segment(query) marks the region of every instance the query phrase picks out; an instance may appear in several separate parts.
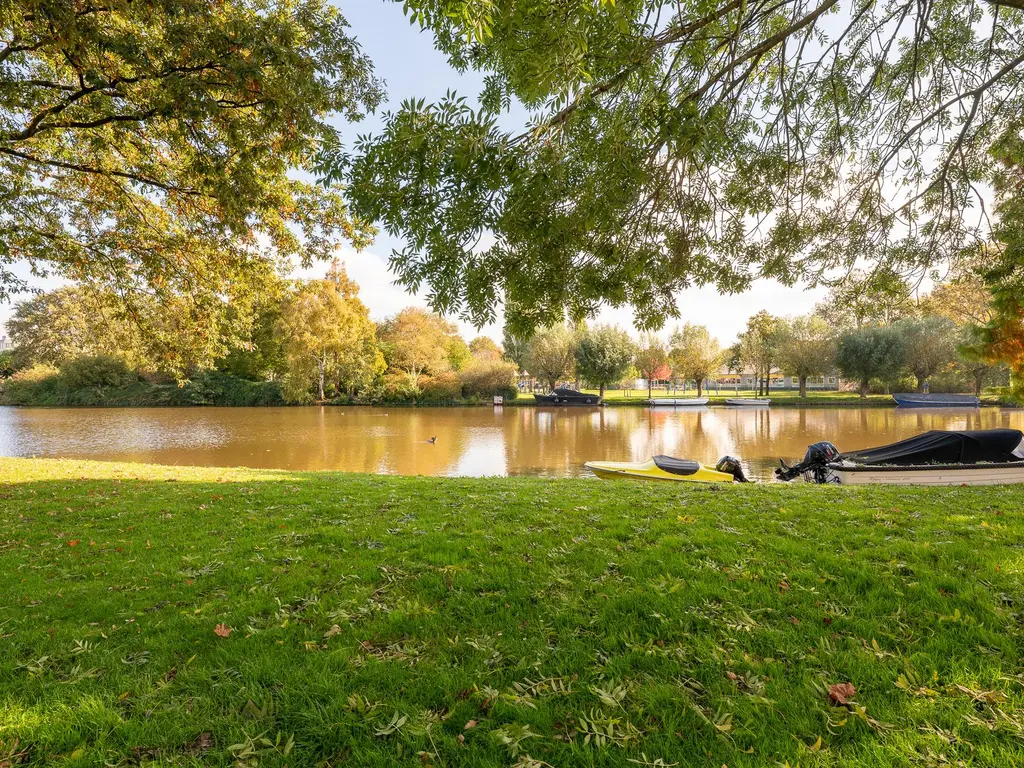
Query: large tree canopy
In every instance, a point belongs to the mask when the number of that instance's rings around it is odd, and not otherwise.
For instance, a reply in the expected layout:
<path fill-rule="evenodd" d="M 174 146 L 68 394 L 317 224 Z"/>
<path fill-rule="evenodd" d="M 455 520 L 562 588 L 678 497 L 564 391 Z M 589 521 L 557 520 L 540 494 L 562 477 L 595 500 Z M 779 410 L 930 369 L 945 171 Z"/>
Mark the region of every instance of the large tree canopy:
<path fill-rule="evenodd" d="M 165 304 L 180 303 L 181 334 L 210 338 L 207 362 L 218 353 L 224 298 L 231 298 L 233 320 L 246 322 L 245 300 L 282 259 L 310 260 L 327 257 L 342 237 L 360 246 L 367 242 L 369 228 L 351 217 L 335 189 L 297 179 L 293 171 L 315 172 L 340 150 L 335 131 L 325 121 L 334 112 L 353 119 L 380 100 L 380 88 L 338 10 L 323 0 L 154 0 L 144 3 L 121 0 L 97 3 L 27 0 L 0 3 L 0 298 L 21 286 L 9 266 L 26 260 L 38 274 L 50 271 L 78 281 L 111 286 L 132 309 L 141 295 L 154 294 Z"/>
<path fill-rule="evenodd" d="M 405 286 L 428 286 L 435 307 L 484 323 L 503 300 L 509 322 L 522 333 L 537 324 L 590 314 L 602 301 L 635 306 L 638 327 L 650 328 L 677 314 L 674 292 L 691 284 L 713 284 L 724 290 L 740 290 L 760 275 L 784 280 L 834 278 L 866 258 L 909 273 L 955 255 L 973 238 L 987 235 L 986 187 L 997 168 L 986 153 L 1022 122 L 1024 1 L 1014 0 L 589 0 L 514 2 L 510 0 L 402 0 L 409 15 L 429 31 L 456 67 L 486 74 L 481 110 L 454 94 L 433 105 L 411 100 L 389 117 L 380 136 L 362 139 L 350 176 L 360 211 L 410 243 L 393 256 L 393 268 Z M 509 131 L 503 113 L 515 99 L 531 112 L 530 124 Z"/>

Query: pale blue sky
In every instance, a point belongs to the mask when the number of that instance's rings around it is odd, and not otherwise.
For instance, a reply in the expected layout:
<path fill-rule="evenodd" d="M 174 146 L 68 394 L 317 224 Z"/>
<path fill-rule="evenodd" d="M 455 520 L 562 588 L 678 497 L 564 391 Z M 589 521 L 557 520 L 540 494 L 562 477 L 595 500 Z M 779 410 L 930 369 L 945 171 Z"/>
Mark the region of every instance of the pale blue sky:
<path fill-rule="evenodd" d="M 352 30 L 373 62 L 377 73 L 387 83 L 388 101 L 379 112 L 397 108 L 404 99 L 415 97 L 435 101 L 451 89 L 474 99 L 481 90 L 482 78 L 475 73 L 460 74 L 449 66 L 444 56 L 434 49 L 431 37 L 410 24 L 403 14 L 401 3 L 390 0 L 341 0 L 338 4 L 351 25 Z M 761 280 L 745 294 L 720 296 L 714 288 L 692 289 L 679 294 L 681 322 L 689 321 L 704 324 L 725 344 L 731 343 L 750 315 L 762 309 L 781 315 L 801 314 L 810 311 L 823 294 L 821 290 L 807 291 L 801 288 L 787 288 L 774 281 Z M 375 319 L 382 319 L 410 304 L 426 305 L 422 297 L 411 296 L 392 284 L 387 267 L 388 255 L 400 244 L 383 233 L 370 248 L 360 254 L 344 248 L 340 253 L 350 274 L 361 285 L 361 296 Z M 349 146 L 359 133 L 372 133 L 380 124 L 380 114 L 370 116 L 356 126 L 338 123 Z M 632 329 L 632 310 L 605 308 L 597 319 Z M 524 116 L 520 109 L 503 120 L 511 127 L 520 124 Z M 482 330 L 500 341 L 500 323 Z M 460 323 L 463 334 L 470 338 L 478 332 L 468 324 Z M 10 307 L 0 305 L 0 323 L 8 318 Z M 53 287 L 57 281 L 36 282 L 37 287 Z M 326 268 L 317 268 L 308 274 L 319 276 Z"/>

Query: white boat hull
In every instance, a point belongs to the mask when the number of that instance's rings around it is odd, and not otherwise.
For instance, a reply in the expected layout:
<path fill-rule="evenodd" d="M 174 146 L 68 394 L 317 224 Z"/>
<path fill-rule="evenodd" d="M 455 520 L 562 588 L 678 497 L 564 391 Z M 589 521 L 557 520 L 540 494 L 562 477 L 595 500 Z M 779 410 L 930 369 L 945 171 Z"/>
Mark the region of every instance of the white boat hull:
<path fill-rule="evenodd" d="M 770 405 L 770 399 L 754 398 L 729 398 L 725 401 L 727 405 L 738 406 L 757 406 L 764 407 Z"/>
<path fill-rule="evenodd" d="M 690 406 L 706 406 L 709 402 L 709 398 L 705 397 L 699 398 L 659 398 L 651 399 L 648 403 L 652 406 L 689 407 Z"/>
<path fill-rule="evenodd" d="M 1017 465 L 981 464 L 972 465 L 924 467 L 893 467 L 889 468 L 867 467 L 856 469 L 833 464 L 828 467 L 837 483 L 845 485 L 870 485 L 875 484 L 933 486 L 988 485 L 1024 483 L 1024 461 Z"/>

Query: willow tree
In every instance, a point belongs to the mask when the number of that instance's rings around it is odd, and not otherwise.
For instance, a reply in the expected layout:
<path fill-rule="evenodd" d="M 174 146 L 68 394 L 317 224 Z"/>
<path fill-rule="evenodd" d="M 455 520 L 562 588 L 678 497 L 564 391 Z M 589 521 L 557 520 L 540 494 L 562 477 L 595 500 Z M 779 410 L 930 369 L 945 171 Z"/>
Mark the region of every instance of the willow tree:
<path fill-rule="evenodd" d="M 704 381 L 717 373 L 725 357 L 717 338 L 713 337 L 705 326 L 687 323 L 672 333 L 669 342 L 669 358 L 674 374 L 695 382 L 698 397 L 702 397 Z"/>
<path fill-rule="evenodd" d="M 343 239 L 365 246 L 372 230 L 350 214 L 336 187 L 309 182 L 340 149 L 336 132 L 327 121 L 335 113 L 354 120 L 379 102 L 380 88 L 341 14 L 324 0 L 155 0 L 143 3 L 121 0 L 99 3 L 28 0 L 0 4 L 0 293 L 0 298 L 25 287 L 10 267 L 26 262 L 36 274 L 51 273 L 115 292 L 135 322 L 161 341 L 168 365 L 183 357 L 211 362 L 225 348 L 224 326 L 244 327 L 253 317 L 248 309 L 281 262 L 325 259 Z M 144 307 L 143 297 L 153 296 L 176 322 L 153 326 Z"/>
<path fill-rule="evenodd" d="M 602 302 L 634 307 L 637 328 L 653 329 L 677 314 L 676 292 L 697 283 L 737 292 L 762 275 L 784 281 L 835 279 L 863 260 L 916 275 L 987 231 L 985 186 L 997 170 L 986 154 L 996 138 L 1024 122 L 1023 1 L 1015 0 L 572 0 L 558 3 L 503 0 L 401 0 L 408 15 L 430 33 L 455 67 L 483 73 L 485 85 L 477 103 L 453 93 L 435 103 L 411 99 L 387 117 L 382 132 L 361 142 L 350 172 L 357 209 L 409 243 L 393 254 L 392 266 L 403 285 L 428 288 L 435 306 L 483 323 L 492 320 L 499 302 L 517 334 L 540 324 L 592 315 Z M 530 113 L 529 122 L 517 127 L 508 112 L 514 104 Z"/>

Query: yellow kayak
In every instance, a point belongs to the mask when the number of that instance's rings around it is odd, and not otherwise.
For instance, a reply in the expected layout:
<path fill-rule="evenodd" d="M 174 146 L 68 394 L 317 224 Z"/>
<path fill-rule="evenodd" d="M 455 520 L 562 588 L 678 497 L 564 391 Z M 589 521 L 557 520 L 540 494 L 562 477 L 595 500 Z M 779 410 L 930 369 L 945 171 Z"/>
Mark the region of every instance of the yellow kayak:
<path fill-rule="evenodd" d="M 734 459 L 736 470 L 730 465 L 731 472 L 720 471 L 726 460 L 719 461 L 718 468 L 702 465 L 695 461 L 664 456 L 656 456 L 645 462 L 588 462 L 583 466 L 601 479 L 629 479 L 708 483 L 731 483 L 737 481 L 743 482 L 742 471 L 738 469 L 738 463 Z"/>

